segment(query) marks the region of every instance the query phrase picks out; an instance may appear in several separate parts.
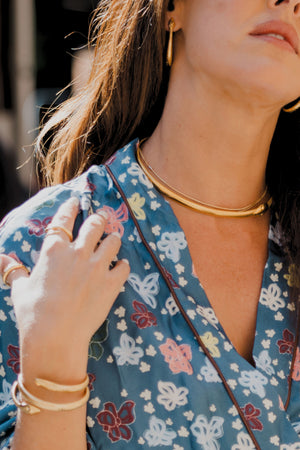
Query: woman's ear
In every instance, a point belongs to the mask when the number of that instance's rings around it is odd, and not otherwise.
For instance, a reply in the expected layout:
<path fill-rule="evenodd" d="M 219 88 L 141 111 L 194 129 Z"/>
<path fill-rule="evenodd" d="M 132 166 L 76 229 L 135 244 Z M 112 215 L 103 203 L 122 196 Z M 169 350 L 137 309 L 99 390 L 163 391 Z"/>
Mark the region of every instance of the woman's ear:
<path fill-rule="evenodd" d="M 169 0 L 167 4 L 167 9 L 166 13 L 165 26 L 166 31 L 169 31 L 169 25 L 171 18 L 174 20 L 175 24 L 174 29 L 174 33 L 182 28 L 183 16 L 184 2 L 187 0 Z"/>
<path fill-rule="evenodd" d="M 168 7 L 168 11 L 172 12 L 172 10 L 173 12 L 175 8 L 174 4 L 174 0 L 169 0 Z"/>

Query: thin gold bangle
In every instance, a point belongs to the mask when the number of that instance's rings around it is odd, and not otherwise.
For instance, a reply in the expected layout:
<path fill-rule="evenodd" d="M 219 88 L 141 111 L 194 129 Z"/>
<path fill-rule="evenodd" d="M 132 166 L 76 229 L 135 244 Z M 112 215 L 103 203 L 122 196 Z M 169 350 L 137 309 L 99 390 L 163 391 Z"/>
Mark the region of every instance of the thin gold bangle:
<path fill-rule="evenodd" d="M 21 400 L 18 399 L 17 393 L 19 389 L 18 381 L 15 381 L 12 386 L 11 391 L 11 393 L 12 399 L 16 407 L 22 411 L 27 414 L 32 415 L 36 414 L 40 412 L 40 409 Z"/>
<path fill-rule="evenodd" d="M 89 376 L 87 375 L 85 379 L 82 383 L 75 385 L 66 385 L 60 384 L 47 380 L 39 378 L 35 378 L 35 384 L 40 387 L 42 387 L 50 391 L 59 392 L 77 392 L 81 391 L 86 388 L 89 384 Z"/>
<path fill-rule="evenodd" d="M 76 401 L 67 403 L 57 403 L 45 401 L 35 396 L 28 391 L 25 387 L 22 381 L 22 378 L 19 374 L 17 383 L 17 387 L 21 394 L 24 401 L 21 404 L 22 408 L 26 406 L 33 407 L 37 410 L 34 412 L 30 412 L 25 410 L 23 411 L 32 414 L 36 414 L 42 410 L 55 411 L 55 412 L 68 411 L 80 408 L 82 406 L 88 402 L 90 392 L 88 387 L 86 387 L 85 392 L 82 398 Z"/>

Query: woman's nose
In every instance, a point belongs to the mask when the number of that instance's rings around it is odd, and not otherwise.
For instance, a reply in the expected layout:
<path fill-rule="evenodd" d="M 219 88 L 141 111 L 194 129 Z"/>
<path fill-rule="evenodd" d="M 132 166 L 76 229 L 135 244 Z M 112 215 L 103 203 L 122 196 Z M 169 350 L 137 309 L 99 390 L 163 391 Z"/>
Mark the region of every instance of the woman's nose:
<path fill-rule="evenodd" d="M 268 0 L 268 6 L 271 8 L 275 8 L 279 6 L 284 4 L 287 7 L 291 8 L 292 12 L 296 15 L 300 17 L 300 0 Z"/>

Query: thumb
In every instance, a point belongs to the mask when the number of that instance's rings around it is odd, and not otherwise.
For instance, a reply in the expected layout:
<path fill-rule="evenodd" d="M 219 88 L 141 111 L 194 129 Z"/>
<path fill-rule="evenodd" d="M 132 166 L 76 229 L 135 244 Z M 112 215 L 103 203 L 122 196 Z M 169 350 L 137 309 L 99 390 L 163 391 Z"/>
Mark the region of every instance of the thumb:
<path fill-rule="evenodd" d="M 2 276 L 3 284 L 10 286 L 12 286 L 12 283 L 19 279 L 28 278 L 30 273 L 29 269 L 18 260 L 8 255 L 0 254 L 0 275 Z"/>

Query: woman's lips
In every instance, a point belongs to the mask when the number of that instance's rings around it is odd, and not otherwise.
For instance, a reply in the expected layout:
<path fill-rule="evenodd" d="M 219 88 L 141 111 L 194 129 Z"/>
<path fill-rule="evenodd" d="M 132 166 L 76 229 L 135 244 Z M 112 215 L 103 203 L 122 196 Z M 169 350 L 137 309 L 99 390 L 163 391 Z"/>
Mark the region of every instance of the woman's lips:
<path fill-rule="evenodd" d="M 265 40 L 274 44 L 293 53 L 299 54 L 299 38 L 295 28 L 291 25 L 281 21 L 270 21 L 259 25 L 250 33 L 251 36 Z"/>

